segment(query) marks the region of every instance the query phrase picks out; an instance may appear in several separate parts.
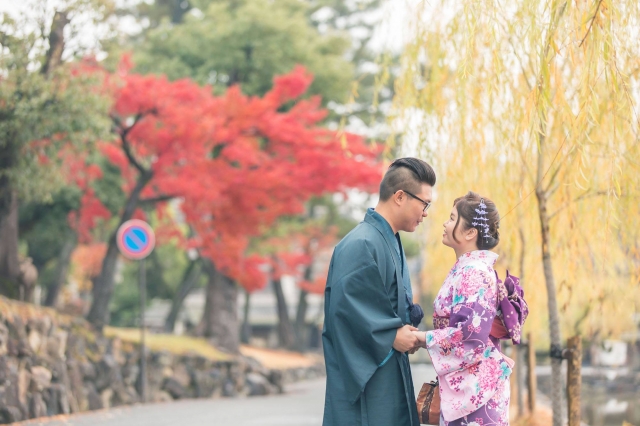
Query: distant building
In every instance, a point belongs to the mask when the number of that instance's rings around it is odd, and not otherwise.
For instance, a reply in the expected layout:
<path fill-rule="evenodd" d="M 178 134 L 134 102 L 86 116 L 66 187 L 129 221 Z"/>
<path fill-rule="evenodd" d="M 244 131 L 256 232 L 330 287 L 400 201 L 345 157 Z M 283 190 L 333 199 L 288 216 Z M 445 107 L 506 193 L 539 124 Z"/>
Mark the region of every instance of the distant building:
<path fill-rule="evenodd" d="M 277 304 L 276 299 L 271 283 L 264 288 L 251 294 L 250 301 L 249 323 L 251 327 L 251 344 L 264 347 L 276 347 L 278 343 L 277 334 L 278 317 L 276 308 Z M 193 290 L 186 298 L 176 323 L 174 331 L 177 334 L 185 334 L 199 323 L 204 311 L 205 301 L 205 288 L 199 288 Z M 319 347 L 319 335 L 323 320 L 323 295 L 307 294 L 308 307 L 306 316 L 309 333 L 311 347 Z M 164 324 L 171 307 L 171 300 L 153 299 L 147 308 L 145 314 L 145 323 L 149 330 L 155 332 L 164 332 Z M 281 282 L 284 295 L 288 305 L 289 316 L 294 322 L 300 293 L 293 277 L 283 276 Z M 240 326 L 242 322 L 246 297 L 244 292 L 240 292 L 238 296 L 238 315 Z"/>

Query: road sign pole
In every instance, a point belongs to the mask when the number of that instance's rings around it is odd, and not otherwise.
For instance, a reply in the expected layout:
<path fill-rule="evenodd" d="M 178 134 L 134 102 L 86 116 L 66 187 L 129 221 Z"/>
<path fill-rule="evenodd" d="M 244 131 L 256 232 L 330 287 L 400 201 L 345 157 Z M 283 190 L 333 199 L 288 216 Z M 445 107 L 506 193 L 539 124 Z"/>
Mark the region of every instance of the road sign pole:
<path fill-rule="evenodd" d="M 145 317 L 146 295 L 146 275 L 145 258 L 153 251 L 155 244 L 155 236 L 153 230 L 146 222 L 136 219 L 132 219 L 122 224 L 117 231 L 116 240 L 117 245 L 122 255 L 131 260 L 139 260 L 139 286 L 140 308 L 140 390 L 142 403 L 147 402 L 148 397 L 147 392 L 146 353 L 145 330 L 146 332 Z"/>
<path fill-rule="evenodd" d="M 140 346 L 141 356 L 140 361 L 141 387 L 141 398 L 143 403 L 147 402 L 147 386 L 146 363 L 146 355 L 145 332 L 146 327 L 145 322 L 146 289 L 146 273 L 145 260 L 144 258 L 139 261 L 139 282 L 140 304 Z"/>

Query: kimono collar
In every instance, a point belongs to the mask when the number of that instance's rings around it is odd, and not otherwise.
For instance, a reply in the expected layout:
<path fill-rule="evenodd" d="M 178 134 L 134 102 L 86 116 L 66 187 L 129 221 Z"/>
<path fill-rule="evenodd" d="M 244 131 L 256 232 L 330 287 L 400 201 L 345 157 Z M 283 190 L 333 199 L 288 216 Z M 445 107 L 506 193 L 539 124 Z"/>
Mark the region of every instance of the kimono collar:
<path fill-rule="evenodd" d="M 396 242 L 392 245 L 397 247 L 396 237 L 390 225 L 384 217 L 377 212 L 372 208 L 368 208 L 364 220 L 375 226 L 390 242 Z M 399 249 L 395 251 L 399 253 Z"/>
<path fill-rule="evenodd" d="M 404 276 L 402 270 L 403 268 L 402 263 L 403 254 L 400 247 L 400 239 L 398 235 L 393 233 L 393 231 L 386 219 L 372 208 L 368 208 L 364 221 L 377 229 L 383 237 L 391 252 L 391 258 L 396 270 L 396 275 L 398 282 L 403 284 L 397 286 L 398 290 L 398 311 L 401 317 L 405 317 L 402 313 L 406 313 L 406 318 L 403 319 L 403 323 L 407 323 L 411 320 L 410 307 L 414 305 L 411 302 L 411 292 L 408 274 Z"/>
<path fill-rule="evenodd" d="M 473 262 L 479 261 L 483 263 L 492 268 L 497 260 L 499 256 L 498 254 L 488 250 L 473 250 L 475 251 L 468 252 L 462 255 L 457 261 L 455 267 L 457 269 L 465 266 Z"/>

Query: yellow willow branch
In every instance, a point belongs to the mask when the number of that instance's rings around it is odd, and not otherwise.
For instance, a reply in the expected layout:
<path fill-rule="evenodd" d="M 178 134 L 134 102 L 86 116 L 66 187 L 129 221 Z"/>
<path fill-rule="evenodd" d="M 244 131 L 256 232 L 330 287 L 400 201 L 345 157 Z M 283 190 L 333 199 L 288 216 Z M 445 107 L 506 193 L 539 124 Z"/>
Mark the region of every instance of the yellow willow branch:
<path fill-rule="evenodd" d="M 584 200 L 590 198 L 607 195 L 610 194 L 608 190 L 599 191 L 593 192 L 588 191 L 582 194 L 571 201 L 566 203 L 560 207 L 554 212 L 549 215 L 549 220 L 553 219 L 556 216 L 570 205 Z"/>
<path fill-rule="evenodd" d="M 537 174 L 536 185 L 530 192 L 504 215 L 500 220 L 507 216 L 533 194 L 538 192 L 540 186 L 551 169 L 568 139 L 570 133 L 566 134 L 559 148 L 555 154 L 547 170 L 543 173 L 543 160 L 545 134 L 542 130 L 538 130 L 539 145 Z M 544 54 L 540 60 L 546 60 L 552 43 L 553 37 L 558 26 L 561 18 L 566 10 L 568 2 L 564 2 L 557 14 L 554 18 L 548 35 L 546 39 L 546 44 L 544 50 Z M 536 86 L 538 91 L 537 103 L 539 107 L 540 97 L 543 91 L 541 90 L 543 83 L 543 72 L 538 75 Z M 541 122 L 546 125 L 546 114 L 542 111 L 540 112 L 544 115 Z M 578 117 L 584 107 L 584 103 L 578 113 Z M 543 191 L 546 197 L 546 190 Z"/>
<path fill-rule="evenodd" d="M 583 38 L 579 44 L 579 47 L 581 47 L 585 41 L 592 28 L 594 22 L 597 16 L 600 7 L 603 2 L 603 0 L 599 0 L 594 14 L 590 21 L 589 27 L 588 28 Z"/>

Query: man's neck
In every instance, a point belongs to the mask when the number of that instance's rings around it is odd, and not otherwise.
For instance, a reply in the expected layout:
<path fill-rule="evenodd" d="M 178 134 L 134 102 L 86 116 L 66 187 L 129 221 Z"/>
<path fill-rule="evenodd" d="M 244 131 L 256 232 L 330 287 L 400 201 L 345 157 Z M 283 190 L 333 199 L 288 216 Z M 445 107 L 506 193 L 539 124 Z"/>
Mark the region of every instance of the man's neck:
<path fill-rule="evenodd" d="M 384 218 L 390 226 L 394 234 L 395 234 L 399 231 L 398 230 L 393 221 L 391 212 L 388 206 L 384 204 L 378 203 L 374 210 Z"/>

